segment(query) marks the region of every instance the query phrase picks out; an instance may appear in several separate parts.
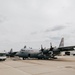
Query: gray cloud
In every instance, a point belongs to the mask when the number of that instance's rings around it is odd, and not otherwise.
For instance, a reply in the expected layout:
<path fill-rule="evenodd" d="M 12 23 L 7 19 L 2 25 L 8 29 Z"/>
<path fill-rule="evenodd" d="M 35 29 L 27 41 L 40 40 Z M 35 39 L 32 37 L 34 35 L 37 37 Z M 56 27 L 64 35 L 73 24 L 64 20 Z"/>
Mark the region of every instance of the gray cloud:
<path fill-rule="evenodd" d="M 50 39 L 55 40 L 59 40 L 61 38 L 59 37 L 50 37 Z"/>
<path fill-rule="evenodd" d="M 4 22 L 6 18 L 4 16 L 0 15 L 0 23 Z"/>
<path fill-rule="evenodd" d="M 3 21 L 0 17 L 0 23 L 4 22 Z"/>
<path fill-rule="evenodd" d="M 70 39 L 74 41 L 75 37 L 75 36 L 73 37 L 74 33 L 70 33 L 74 30 L 75 30 L 75 8 L 74 10 L 75 6 L 75 1 L 73 0 L 56 0 L 58 1 L 54 0 L 6 0 L 8 1 L 4 0 L 0 0 L 0 37 L 1 35 L 0 40 L 2 42 L 4 41 L 3 45 L 1 43 L 0 45 L 2 45 L 2 48 L 0 47 L 1 50 L 5 48 L 6 49 L 10 48 L 10 45 L 9 45 L 5 47 L 4 46 L 5 45 L 10 41 L 11 41 L 10 44 L 13 42 L 13 43 L 27 41 L 29 41 L 29 45 L 30 43 L 30 41 L 38 41 L 41 40 L 39 41 L 47 40 L 53 41 L 57 40 L 63 36 L 65 35 L 66 38 L 68 41 L 68 37 L 66 37 L 67 36 L 71 35 L 70 38 L 72 37 L 73 39 Z M 13 46 L 15 50 L 18 49 L 20 49 L 18 48 L 22 46 L 17 47 L 15 44 L 11 45 Z M 44 41 L 45 46 L 50 45 L 46 43 L 49 42 L 48 41 L 45 43 Z M 42 42 L 38 42 L 38 45 L 42 44 L 40 43 Z M 65 28 L 65 26 L 66 25 L 69 27 Z M 33 44 L 36 45 L 37 48 L 36 42 Z M 17 43 L 19 44 L 21 43 Z M 69 24 L 70 23 L 72 24 Z M 72 26 L 69 26 L 70 25 Z M 53 33 L 50 33 L 51 32 Z M 75 45 L 75 42 L 74 43 Z"/>
<path fill-rule="evenodd" d="M 62 30 L 66 27 L 64 26 L 56 26 L 52 29 L 51 30 L 51 31 L 55 31 Z"/>
<path fill-rule="evenodd" d="M 46 30 L 45 32 L 56 31 L 62 30 L 66 27 L 64 26 L 57 26 L 53 27 L 51 30 L 51 28 Z"/>
<path fill-rule="evenodd" d="M 38 33 L 36 32 L 32 32 L 31 35 L 36 35 Z"/>
<path fill-rule="evenodd" d="M 58 40 L 62 37 L 58 36 L 52 36 L 50 35 L 45 37 L 49 40 Z"/>
<path fill-rule="evenodd" d="M 52 29 L 49 29 L 45 30 L 45 32 L 50 32 L 51 30 Z"/>

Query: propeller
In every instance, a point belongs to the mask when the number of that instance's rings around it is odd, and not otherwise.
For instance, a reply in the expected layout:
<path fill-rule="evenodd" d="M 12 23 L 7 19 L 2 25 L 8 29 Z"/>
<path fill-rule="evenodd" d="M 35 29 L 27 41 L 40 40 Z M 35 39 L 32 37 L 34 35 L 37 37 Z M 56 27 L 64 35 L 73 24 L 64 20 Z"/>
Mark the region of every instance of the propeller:
<path fill-rule="evenodd" d="M 26 48 L 26 45 L 23 47 Z"/>
<path fill-rule="evenodd" d="M 44 50 L 42 44 L 41 46 L 41 50 L 43 53 Z"/>
<path fill-rule="evenodd" d="M 53 50 L 52 43 L 50 43 L 50 51 L 52 51 Z"/>
<path fill-rule="evenodd" d="M 52 43 L 50 43 L 50 48 L 48 54 L 49 52 L 50 57 L 54 57 L 53 50 L 55 48 L 52 47 Z"/>

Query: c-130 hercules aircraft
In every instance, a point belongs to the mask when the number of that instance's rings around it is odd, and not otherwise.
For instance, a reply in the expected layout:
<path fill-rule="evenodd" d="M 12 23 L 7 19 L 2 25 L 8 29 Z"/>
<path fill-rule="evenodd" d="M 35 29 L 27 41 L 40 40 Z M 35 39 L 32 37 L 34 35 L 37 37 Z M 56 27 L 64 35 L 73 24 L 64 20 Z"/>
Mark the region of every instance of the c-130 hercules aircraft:
<path fill-rule="evenodd" d="M 73 51 L 75 47 L 75 46 L 68 46 L 64 47 L 64 38 L 62 38 L 58 48 L 52 47 L 52 44 L 50 42 L 50 48 L 48 49 L 44 49 L 41 44 L 41 49 L 40 50 L 29 48 L 30 49 L 26 48 L 26 45 L 22 50 L 21 48 L 20 52 L 19 52 L 15 55 L 23 58 L 23 60 L 27 58 L 32 58 L 45 59 L 56 59 L 56 57 L 55 56 L 60 54 L 61 52 L 66 51 Z"/>

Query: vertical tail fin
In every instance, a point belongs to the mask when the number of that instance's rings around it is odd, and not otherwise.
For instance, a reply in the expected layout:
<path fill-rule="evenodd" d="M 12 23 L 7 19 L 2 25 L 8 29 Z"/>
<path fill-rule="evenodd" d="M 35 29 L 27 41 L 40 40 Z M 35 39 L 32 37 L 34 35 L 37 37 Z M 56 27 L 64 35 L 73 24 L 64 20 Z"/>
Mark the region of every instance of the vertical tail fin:
<path fill-rule="evenodd" d="M 62 38 L 60 42 L 59 47 L 64 47 L 64 38 Z"/>
<path fill-rule="evenodd" d="M 12 47 L 9 53 L 12 53 L 13 51 Z"/>

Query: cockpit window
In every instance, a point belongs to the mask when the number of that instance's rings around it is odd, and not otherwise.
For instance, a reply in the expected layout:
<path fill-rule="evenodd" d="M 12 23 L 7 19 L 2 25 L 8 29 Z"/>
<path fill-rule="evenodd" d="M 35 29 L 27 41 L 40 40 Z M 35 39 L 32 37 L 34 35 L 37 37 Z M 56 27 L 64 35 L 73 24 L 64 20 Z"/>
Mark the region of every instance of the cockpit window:
<path fill-rule="evenodd" d="M 26 50 L 21 49 L 21 53 L 22 52 Z"/>

